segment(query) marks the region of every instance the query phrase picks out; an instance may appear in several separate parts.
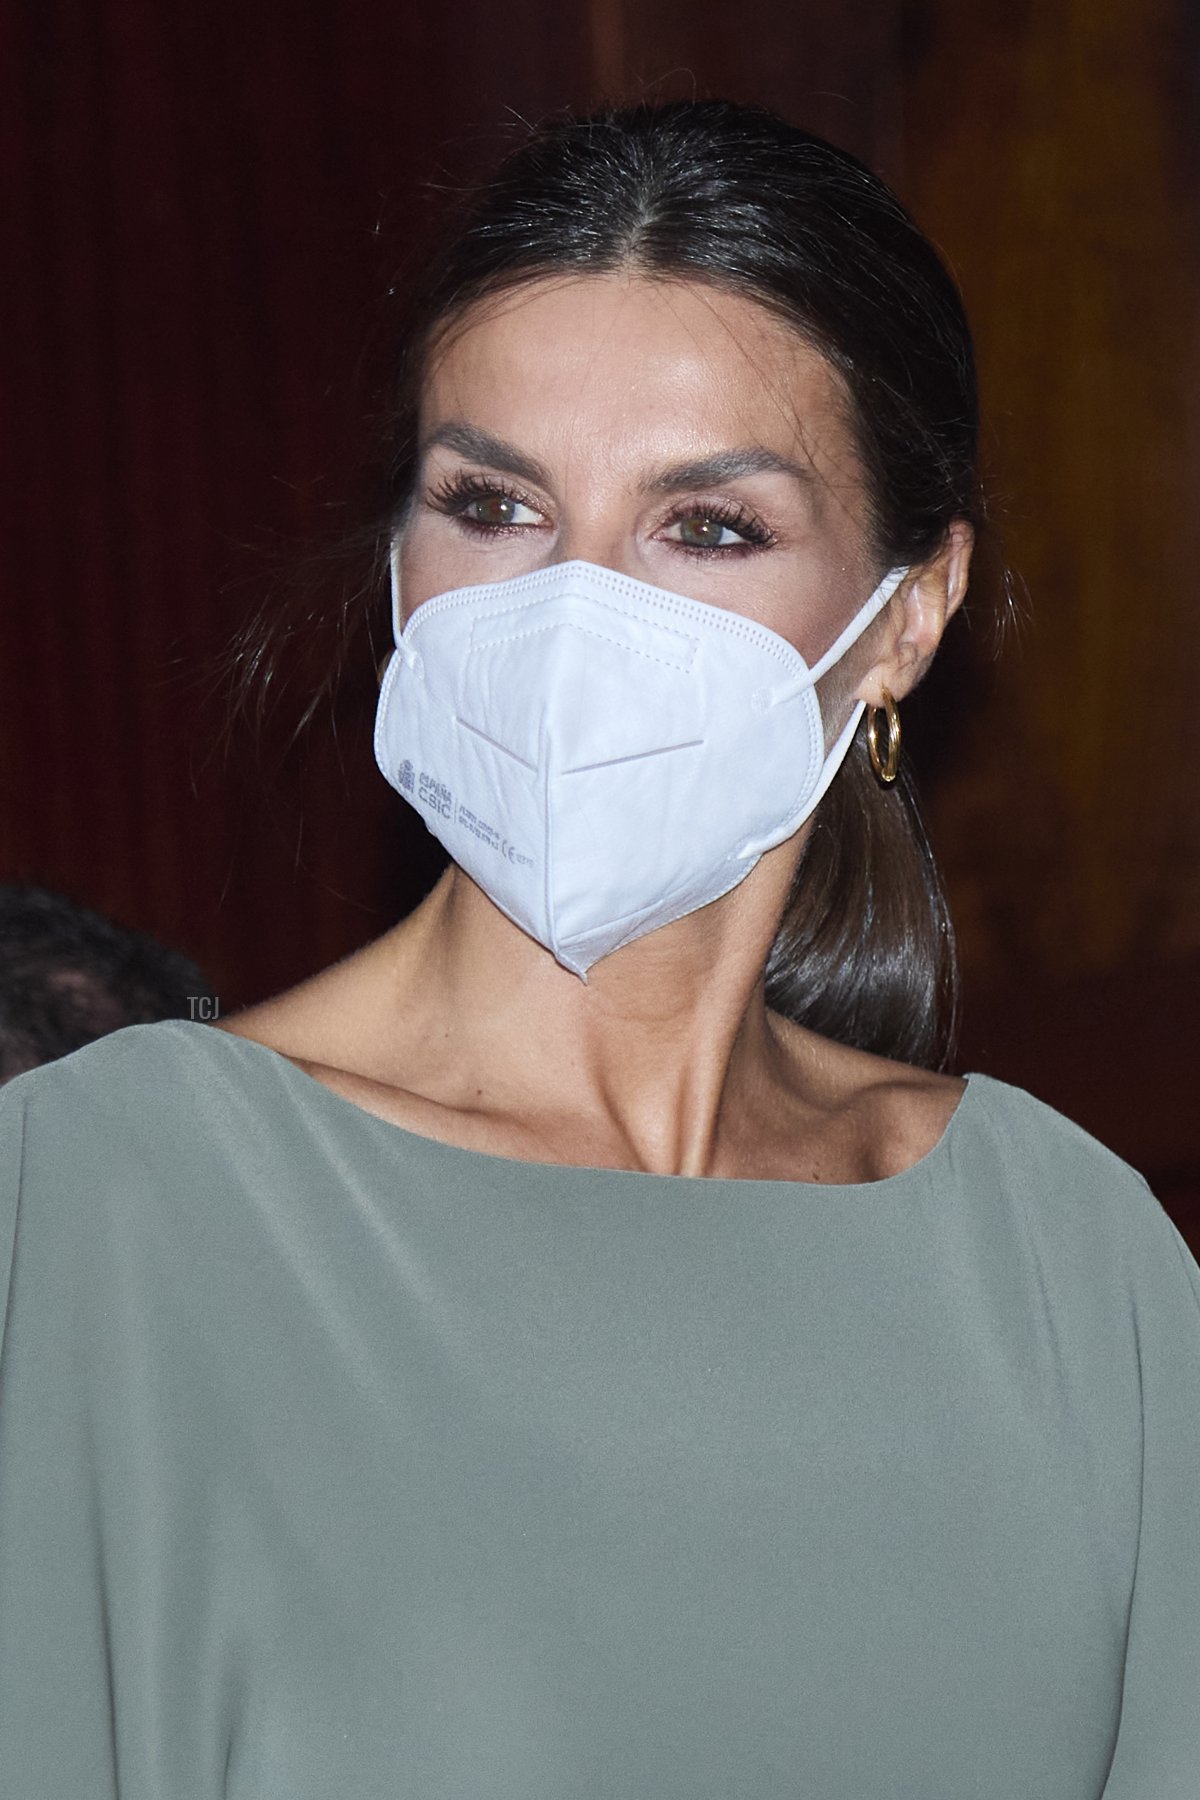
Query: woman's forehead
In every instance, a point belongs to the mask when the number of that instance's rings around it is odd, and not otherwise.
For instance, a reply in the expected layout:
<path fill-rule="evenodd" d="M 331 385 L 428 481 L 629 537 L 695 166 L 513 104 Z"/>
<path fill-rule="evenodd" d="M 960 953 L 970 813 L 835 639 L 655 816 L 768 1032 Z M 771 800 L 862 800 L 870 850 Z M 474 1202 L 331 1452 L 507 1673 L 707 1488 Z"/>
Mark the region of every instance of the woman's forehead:
<path fill-rule="evenodd" d="M 548 438 L 568 427 L 574 434 L 651 440 L 659 447 L 680 435 L 731 443 L 766 441 L 780 452 L 814 458 L 818 440 L 825 440 L 824 455 L 840 465 L 848 449 L 848 400 L 840 375 L 817 349 L 775 313 L 755 299 L 697 281 L 661 280 L 623 271 L 600 275 L 545 278 L 475 303 L 436 344 L 430 358 L 423 395 L 422 422 L 425 434 L 448 418 L 469 418 L 508 437 L 520 426 Z"/>

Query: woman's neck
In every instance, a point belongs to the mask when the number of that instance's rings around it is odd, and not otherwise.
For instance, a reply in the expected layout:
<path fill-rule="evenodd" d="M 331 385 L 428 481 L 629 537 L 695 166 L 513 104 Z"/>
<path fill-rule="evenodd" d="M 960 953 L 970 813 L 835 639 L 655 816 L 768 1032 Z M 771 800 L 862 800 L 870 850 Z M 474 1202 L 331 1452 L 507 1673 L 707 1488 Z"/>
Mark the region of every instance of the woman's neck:
<path fill-rule="evenodd" d="M 779 910 L 758 870 L 727 897 L 604 958 L 581 981 L 506 919 L 469 879 L 452 869 L 420 909 L 385 939 L 395 1073 L 401 1079 L 420 1057 L 422 1086 L 452 1106 L 523 1120 L 527 1129 L 557 1138 L 585 1133 L 609 1160 L 666 1172 L 707 1173 L 720 1155 L 722 1120 L 732 1113 L 743 1118 L 752 1090 L 770 1082 L 780 1052 L 766 1014 L 761 974 Z M 791 872 L 765 869 L 772 889 Z"/>
<path fill-rule="evenodd" d="M 452 868 L 416 912 L 373 943 L 297 988 L 222 1022 L 224 1029 L 266 1044 L 360 1107 L 421 1135 L 510 1158 L 630 1169 L 662 1174 L 837 1182 L 872 1181 L 911 1165 L 937 1141 L 961 1093 L 961 1083 L 854 1051 L 783 1021 L 765 1006 L 762 970 L 795 867 L 797 844 L 771 851 L 731 894 L 600 961 L 584 983 L 506 919 L 471 881 Z"/>
<path fill-rule="evenodd" d="M 435 1134 L 503 1154 L 683 1174 L 732 1173 L 769 1130 L 782 1094 L 795 1090 L 795 1037 L 765 1007 L 762 972 L 799 849 L 795 842 L 767 855 L 731 894 L 601 960 L 583 982 L 502 915 L 478 887 L 453 866 L 413 914 L 359 952 L 292 991 L 227 1021 L 227 1029 L 265 1042 L 371 1106 Z"/>

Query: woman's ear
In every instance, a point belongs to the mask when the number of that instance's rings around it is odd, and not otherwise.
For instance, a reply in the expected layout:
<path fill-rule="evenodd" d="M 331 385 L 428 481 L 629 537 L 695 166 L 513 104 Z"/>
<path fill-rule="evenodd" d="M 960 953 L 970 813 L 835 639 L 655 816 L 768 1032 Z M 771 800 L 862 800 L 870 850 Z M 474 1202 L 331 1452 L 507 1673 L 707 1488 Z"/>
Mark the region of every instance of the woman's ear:
<path fill-rule="evenodd" d="M 881 705 L 885 688 L 898 701 L 912 691 L 925 674 L 949 621 L 966 594 L 974 537 L 973 527 L 965 520 L 955 520 L 948 529 L 942 547 L 932 559 L 910 572 L 883 615 L 884 627 L 877 642 L 875 660 L 859 684 L 856 697 L 875 707 Z"/>

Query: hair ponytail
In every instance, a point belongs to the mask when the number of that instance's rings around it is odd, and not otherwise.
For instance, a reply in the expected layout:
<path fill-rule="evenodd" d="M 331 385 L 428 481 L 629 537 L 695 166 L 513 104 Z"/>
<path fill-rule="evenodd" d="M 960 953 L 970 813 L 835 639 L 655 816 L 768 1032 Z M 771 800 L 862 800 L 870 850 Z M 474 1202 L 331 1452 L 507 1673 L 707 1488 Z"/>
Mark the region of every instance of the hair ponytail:
<path fill-rule="evenodd" d="M 937 867 L 922 822 L 913 783 L 903 767 L 895 784 L 885 789 L 875 780 L 866 751 L 864 725 L 817 811 L 766 968 L 767 1004 L 793 1021 L 839 1042 L 922 1066 L 944 1068 L 952 1058 L 958 1009 L 958 977 L 953 930 Z"/>

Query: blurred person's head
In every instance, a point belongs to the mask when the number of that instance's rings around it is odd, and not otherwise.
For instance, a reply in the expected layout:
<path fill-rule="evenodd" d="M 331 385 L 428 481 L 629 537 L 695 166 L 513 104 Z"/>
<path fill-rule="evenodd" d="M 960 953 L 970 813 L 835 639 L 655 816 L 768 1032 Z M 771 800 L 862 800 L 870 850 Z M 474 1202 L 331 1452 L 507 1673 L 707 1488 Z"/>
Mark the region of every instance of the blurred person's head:
<path fill-rule="evenodd" d="M 46 889 L 25 885 L 0 885 L 0 1083 L 69 1053 L 95 1039 L 132 1024 L 197 1016 L 197 1000 L 204 1017 L 214 1016 L 215 998 L 200 971 L 183 955 Z"/>

